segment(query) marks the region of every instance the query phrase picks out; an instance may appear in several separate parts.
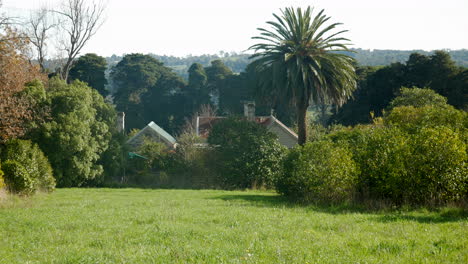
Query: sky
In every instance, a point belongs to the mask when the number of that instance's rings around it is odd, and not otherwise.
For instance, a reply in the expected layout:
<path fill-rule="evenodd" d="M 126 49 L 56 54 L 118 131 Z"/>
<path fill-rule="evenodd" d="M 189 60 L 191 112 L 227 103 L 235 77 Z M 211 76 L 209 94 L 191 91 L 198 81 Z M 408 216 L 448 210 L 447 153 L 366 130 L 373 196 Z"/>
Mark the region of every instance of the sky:
<path fill-rule="evenodd" d="M 332 17 L 330 21 L 344 23 L 340 28 L 349 30 L 346 36 L 351 40 L 354 48 L 373 49 L 388 49 L 403 50 L 468 49 L 468 0 L 318 0 L 312 1 L 292 0 L 135 0 L 107 0 L 105 22 L 96 34 L 83 49 L 82 53 L 92 52 L 102 56 L 119 55 L 137 52 L 179 56 L 213 54 L 220 51 L 233 52 L 243 52 L 256 42 L 250 38 L 258 34 L 257 27 L 268 27 L 266 22 L 274 20 L 273 13 L 279 14 L 282 7 L 306 7 L 312 4 L 317 11 L 325 8 L 325 14 Z M 3 0 L 2 11 L 17 16 L 27 16 L 31 10 L 39 8 L 45 4 L 52 8 L 57 7 L 60 0 Z"/>

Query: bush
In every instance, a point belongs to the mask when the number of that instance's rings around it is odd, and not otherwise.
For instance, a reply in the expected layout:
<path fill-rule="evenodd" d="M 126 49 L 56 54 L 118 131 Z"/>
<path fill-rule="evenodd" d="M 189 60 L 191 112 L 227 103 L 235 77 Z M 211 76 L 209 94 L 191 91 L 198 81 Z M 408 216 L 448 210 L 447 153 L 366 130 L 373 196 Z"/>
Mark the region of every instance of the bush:
<path fill-rule="evenodd" d="M 409 133 L 415 133 L 420 129 L 424 127 L 433 128 L 439 126 L 446 126 L 464 133 L 468 126 L 468 113 L 464 111 L 458 110 L 451 106 L 449 105 L 444 107 L 426 106 L 417 108 L 412 106 L 405 106 L 395 107 L 389 114 L 384 117 L 384 124 L 387 126 L 397 127 Z"/>
<path fill-rule="evenodd" d="M 439 203 L 459 200 L 467 194 L 468 188 L 468 156 L 466 150 L 466 145 L 460 138 L 458 134 L 449 128 L 445 127 L 439 127 L 435 128 L 422 128 L 419 133 L 412 136 L 410 142 L 412 150 L 412 155 L 408 165 L 409 185 L 407 189 L 408 195 L 414 202 L 421 203 Z"/>
<path fill-rule="evenodd" d="M 5 181 L 8 188 L 10 192 L 15 193 L 22 195 L 31 195 L 34 191 L 34 180 L 32 179 L 23 165 L 16 161 L 10 160 L 6 160 L 2 165 L 5 175 Z"/>
<path fill-rule="evenodd" d="M 179 166 L 173 170 L 175 173 L 186 179 L 186 181 L 190 183 L 190 188 L 216 188 L 220 187 L 216 170 L 215 164 L 217 164 L 217 158 L 212 148 L 206 147 L 202 144 L 203 140 L 194 133 L 187 132 L 180 135 L 177 140 L 178 143 L 175 154 L 178 161 Z"/>
<path fill-rule="evenodd" d="M 358 191 L 362 198 L 382 200 L 388 200 L 395 204 L 401 205 L 406 203 L 417 204 L 441 203 L 459 200 L 466 195 L 468 180 L 466 143 L 462 140 L 462 134 L 448 127 L 425 127 L 409 129 L 414 133 L 409 133 L 395 127 L 374 126 L 358 126 L 354 128 L 346 128 L 332 133 L 327 136 L 340 145 L 348 146 L 353 154 L 353 158 L 360 170 L 357 187 Z"/>
<path fill-rule="evenodd" d="M 329 141 L 317 141 L 305 144 L 303 147 L 297 147 L 290 151 L 285 159 L 283 173 L 276 183 L 276 188 L 278 192 L 296 201 L 309 202 L 313 201 L 334 202 L 341 202 L 352 198 L 358 173 L 358 169 L 355 163 L 352 159 L 351 153 L 345 148 L 339 146 Z"/>
<path fill-rule="evenodd" d="M 213 147 L 218 159 L 217 166 L 222 186 L 229 189 L 236 188 L 244 188 L 273 187 L 275 181 L 281 170 L 281 162 L 285 152 L 285 148 L 278 141 L 275 135 L 267 131 L 267 129 L 253 122 L 238 118 L 229 118 L 216 123 L 213 127 L 208 139 L 208 143 Z"/>
<path fill-rule="evenodd" d="M 142 143 L 129 158 L 127 162 L 127 173 L 128 177 L 126 180 L 131 184 L 158 187 L 183 187 L 177 184 L 173 184 L 176 179 L 176 175 L 172 175 L 172 171 L 179 166 L 178 161 L 175 157 L 173 150 L 169 149 L 165 144 L 155 141 L 149 138 L 144 138 Z"/>
<path fill-rule="evenodd" d="M 402 87 L 400 91 L 400 95 L 395 98 L 390 102 L 389 109 L 391 109 L 395 107 L 404 106 L 422 107 L 427 106 L 443 107 L 447 106 L 447 98 L 437 93 L 433 90 L 427 88 L 423 89 L 415 87 L 411 88 Z"/>
<path fill-rule="evenodd" d="M 407 135 L 398 129 L 382 127 L 376 127 L 366 131 L 365 145 L 356 146 L 355 155 L 355 160 L 359 165 L 361 172 L 359 179 L 359 188 L 364 197 L 370 196 L 379 199 L 389 199 L 397 203 L 402 203 L 407 197 L 408 191 L 406 187 L 409 174 L 407 169 L 408 163 L 411 157 L 411 149 L 410 149 Z"/>
<path fill-rule="evenodd" d="M 55 186 L 55 180 L 52 173 L 52 169 L 47 158 L 39 148 L 37 145 L 27 140 L 20 140 L 16 139 L 8 141 L 5 145 L 1 156 L 3 160 L 8 160 L 15 161 L 22 165 L 29 175 L 28 177 L 32 180 L 34 190 L 48 191 L 49 192 L 54 190 Z"/>
<path fill-rule="evenodd" d="M 1 168 L 1 161 L 0 163 L 0 190 L 4 188 L 5 187 L 4 176 L 3 178 L 4 174 L 4 173 Z"/>

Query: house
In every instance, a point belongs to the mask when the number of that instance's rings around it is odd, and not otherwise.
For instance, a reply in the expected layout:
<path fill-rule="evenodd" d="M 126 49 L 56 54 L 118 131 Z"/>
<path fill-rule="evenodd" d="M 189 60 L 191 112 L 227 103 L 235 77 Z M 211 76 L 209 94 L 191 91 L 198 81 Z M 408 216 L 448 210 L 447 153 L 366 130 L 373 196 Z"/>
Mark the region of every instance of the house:
<path fill-rule="evenodd" d="M 272 115 L 268 116 L 255 116 L 255 103 L 251 101 L 245 101 L 244 104 L 244 115 L 247 119 L 257 123 L 267 128 L 267 130 L 277 135 L 280 143 L 285 146 L 289 148 L 293 147 L 297 144 L 298 140 L 298 136 L 293 131 Z M 211 130 L 216 123 L 225 118 L 226 117 L 210 116 L 212 117 L 198 116 L 195 123 L 196 130 L 196 134 L 202 138 L 207 139 Z"/>
<path fill-rule="evenodd" d="M 167 132 L 152 121 L 142 129 L 136 134 L 127 141 L 127 144 L 131 147 L 135 149 L 142 144 L 144 139 L 148 138 L 152 139 L 157 142 L 160 142 L 166 145 L 168 148 L 173 149 L 176 147 L 176 140 Z"/>

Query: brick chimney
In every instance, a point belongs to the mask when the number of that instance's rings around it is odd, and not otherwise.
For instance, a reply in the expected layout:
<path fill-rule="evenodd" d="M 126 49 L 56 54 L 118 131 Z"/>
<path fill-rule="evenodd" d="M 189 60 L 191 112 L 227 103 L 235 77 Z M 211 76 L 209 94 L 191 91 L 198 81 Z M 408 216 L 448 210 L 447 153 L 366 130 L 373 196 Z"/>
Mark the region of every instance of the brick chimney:
<path fill-rule="evenodd" d="M 248 119 L 246 120 L 254 121 L 255 119 L 255 102 L 253 101 L 243 101 L 244 107 L 244 116 Z"/>
<path fill-rule="evenodd" d="M 125 131 L 125 113 L 123 112 L 118 112 L 117 115 L 116 123 L 117 131 L 120 133 L 124 133 Z"/>

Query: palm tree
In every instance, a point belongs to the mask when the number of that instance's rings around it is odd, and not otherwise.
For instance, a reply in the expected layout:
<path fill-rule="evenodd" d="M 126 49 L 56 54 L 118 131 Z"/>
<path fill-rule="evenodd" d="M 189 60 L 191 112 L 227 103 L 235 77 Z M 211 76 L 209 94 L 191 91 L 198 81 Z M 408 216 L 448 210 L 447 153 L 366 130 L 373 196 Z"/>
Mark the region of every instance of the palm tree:
<path fill-rule="evenodd" d="M 255 68 L 259 77 L 259 92 L 267 95 L 272 95 L 280 100 L 288 100 L 295 105 L 297 112 L 298 133 L 300 146 L 305 144 L 307 138 L 306 113 L 311 102 L 318 104 L 331 103 L 340 107 L 352 94 L 356 87 L 356 78 L 353 58 L 343 53 L 349 52 L 348 45 L 349 40 L 339 36 L 348 30 L 344 30 L 333 33 L 329 32 L 342 23 L 325 24 L 330 18 L 323 14 L 324 10 L 320 11 L 316 16 L 312 17 L 313 8 L 308 7 L 304 12 L 299 8 L 287 8 L 281 11 L 281 16 L 273 14 L 277 21 L 266 22 L 273 28 L 270 30 L 259 28 L 260 36 L 252 37 L 265 42 L 253 45 L 248 49 L 256 51 L 251 57 L 257 59 L 251 63 Z"/>

